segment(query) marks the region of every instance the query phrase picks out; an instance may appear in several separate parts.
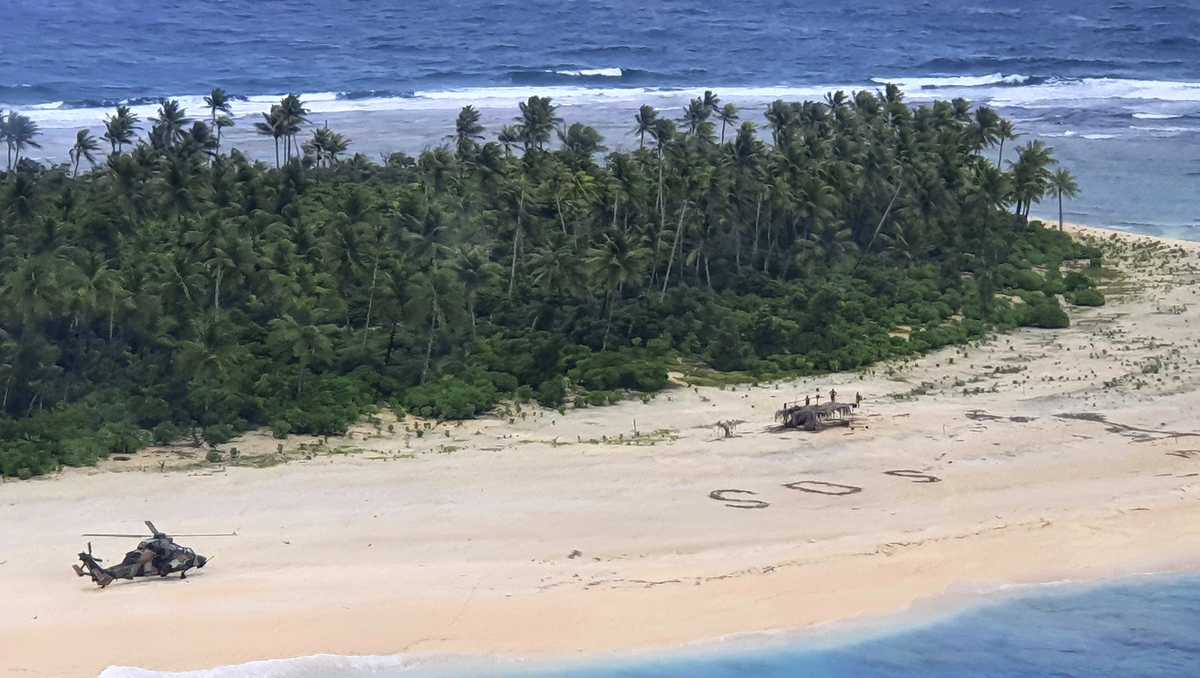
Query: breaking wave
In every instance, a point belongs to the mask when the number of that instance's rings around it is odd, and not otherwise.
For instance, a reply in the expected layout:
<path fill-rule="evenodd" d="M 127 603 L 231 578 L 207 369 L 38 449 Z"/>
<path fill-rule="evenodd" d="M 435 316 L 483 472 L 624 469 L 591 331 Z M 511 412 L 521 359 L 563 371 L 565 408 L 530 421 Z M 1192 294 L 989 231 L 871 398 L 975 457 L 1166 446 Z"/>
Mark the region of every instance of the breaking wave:
<path fill-rule="evenodd" d="M 872 78 L 872 82 L 880 84 L 895 84 L 906 91 L 958 87 L 976 87 L 992 85 L 1021 85 L 1033 82 L 1040 82 L 1044 81 L 1027 75 L 994 73 L 989 75 L 973 76 L 910 77 L 904 76 L 892 78 L 880 77 Z"/>
<path fill-rule="evenodd" d="M 874 78 L 867 82 L 764 86 L 721 86 L 716 83 L 692 86 L 666 86 L 662 84 L 692 77 L 687 73 L 666 75 L 633 69 L 610 68 L 519 71 L 510 73 L 511 84 L 410 90 L 376 89 L 311 92 L 300 95 L 314 115 L 382 111 L 429 111 L 456 110 L 469 103 L 479 108 L 514 108 L 518 102 L 532 95 L 552 97 L 559 104 L 575 106 L 622 106 L 643 104 L 674 107 L 712 88 L 724 99 L 745 107 L 756 107 L 773 100 L 819 100 L 830 91 L 876 90 L 889 81 L 900 86 L 910 101 L 921 102 L 959 97 L 1001 108 L 1026 108 L 1026 118 L 1037 109 L 1057 109 L 1089 117 L 1106 109 L 1108 115 L 1149 121 L 1191 117 L 1200 113 L 1200 82 L 1106 78 L 1067 79 L 997 73 L 980 75 Z M 0 100 L 0 109 L 14 108 L 30 116 L 46 129 L 99 125 L 118 103 L 128 105 L 144 120 L 155 115 L 161 96 L 143 96 L 123 99 L 88 99 L 9 106 Z M 235 119 L 268 111 L 283 93 L 230 96 Z M 208 117 L 202 95 L 173 96 L 195 119 Z M 1170 104 L 1169 112 L 1155 112 L 1156 104 Z M 1131 114 L 1131 101 L 1142 102 Z"/>
<path fill-rule="evenodd" d="M 1140 112 L 1136 112 L 1131 115 L 1134 119 L 1152 120 L 1158 120 L 1175 119 L 1184 117 L 1183 115 L 1179 114 L 1152 113 Z"/>

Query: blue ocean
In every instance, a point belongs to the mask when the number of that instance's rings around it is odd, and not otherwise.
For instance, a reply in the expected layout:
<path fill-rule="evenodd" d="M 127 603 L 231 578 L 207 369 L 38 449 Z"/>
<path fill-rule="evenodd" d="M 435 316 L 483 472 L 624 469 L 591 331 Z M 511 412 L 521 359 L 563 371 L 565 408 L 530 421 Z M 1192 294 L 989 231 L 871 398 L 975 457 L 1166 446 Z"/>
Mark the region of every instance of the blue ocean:
<path fill-rule="evenodd" d="M 848 628 L 765 639 L 736 639 L 696 649 L 634 658 L 600 658 L 572 664 L 528 663 L 507 660 L 413 657 L 344 657 L 322 656 L 279 661 L 265 661 L 198 672 L 166 673 L 110 667 L 100 678 L 642 678 L 1089 678 L 1189 678 L 1200 675 L 1200 576 L 1135 577 L 1095 587 L 1072 584 L 1046 585 L 986 596 L 961 612 L 912 613 L 865 629 Z"/>
<path fill-rule="evenodd" d="M 45 130 L 41 160 L 63 161 L 77 127 L 97 127 L 115 102 L 130 102 L 146 118 L 160 97 L 178 97 L 193 115 L 204 115 L 201 96 L 217 85 L 236 95 L 239 124 L 227 138 L 249 155 L 267 158 L 272 143 L 253 134 L 251 120 L 286 92 L 302 93 L 317 124 L 328 123 L 354 140 L 351 149 L 374 158 L 392 151 L 414 152 L 443 143 L 459 107 L 470 103 L 481 109 L 492 134 L 515 114 L 517 101 L 535 93 L 554 97 L 567 119 L 597 126 L 611 149 L 631 146 L 632 113 L 644 102 L 671 112 L 708 87 L 755 119 L 773 99 L 818 99 L 828 90 L 873 88 L 896 81 L 914 102 L 961 96 L 997 107 L 1016 121 L 1021 140 L 1043 139 L 1081 180 L 1083 193 L 1068 205 L 1069 220 L 1190 239 L 1200 238 L 1200 8 L 1195 0 L 1085 1 L 947 0 L 919 2 L 848 0 L 842 2 L 669 0 L 664 2 L 511 0 L 480 1 L 296 0 L 7 0 L 0 44 L 0 108 L 16 108 L 32 116 Z"/>

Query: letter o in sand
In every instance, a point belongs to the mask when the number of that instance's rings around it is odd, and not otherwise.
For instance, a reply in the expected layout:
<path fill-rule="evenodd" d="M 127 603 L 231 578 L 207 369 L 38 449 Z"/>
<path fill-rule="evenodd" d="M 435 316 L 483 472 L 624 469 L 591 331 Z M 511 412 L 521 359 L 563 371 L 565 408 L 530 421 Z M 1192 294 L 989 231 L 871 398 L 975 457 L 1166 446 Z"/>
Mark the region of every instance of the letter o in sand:
<path fill-rule="evenodd" d="M 727 503 L 724 505 L 731 508 L 748 509 L 761 509 L 769 507 L 769 503 L 764 501 L 753 499 L 741 499 L 725 496 L 731 494 L 739 494 L 754 495 L 758 494 L 752 491 L 736 489 L 722 489 L 710 492 L 709 497 L 714 500 L 734 503 Z"/>
<path fill-rule="evenodd" d="M 835 496 L 843 496 L 858 493 L 862 491 L 862 487 L 818 481 L 809 481 L 805 480 L 782 485 L 787 488 L 813 493 Z"/>

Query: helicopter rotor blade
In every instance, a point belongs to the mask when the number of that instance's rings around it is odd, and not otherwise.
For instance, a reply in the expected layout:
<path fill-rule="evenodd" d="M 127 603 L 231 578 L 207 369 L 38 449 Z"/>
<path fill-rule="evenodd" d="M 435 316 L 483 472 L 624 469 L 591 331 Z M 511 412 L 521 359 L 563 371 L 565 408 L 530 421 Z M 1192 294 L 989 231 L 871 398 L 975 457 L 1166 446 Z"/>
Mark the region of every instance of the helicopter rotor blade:
<path fill-rule="evenodd" d="M 127 538 L 144 538 L 146 534 L 122 534 L 100 533 L 85 533 L 80 536 L 89 537 L 104 537 Z"/>
<path fill-rule="evenodd" d="M 173 534 L 170 536 L 175 537 L 219 537 L 240 536 L 235 532 L 231 532 L 227 533 L 195 533 Z"/>

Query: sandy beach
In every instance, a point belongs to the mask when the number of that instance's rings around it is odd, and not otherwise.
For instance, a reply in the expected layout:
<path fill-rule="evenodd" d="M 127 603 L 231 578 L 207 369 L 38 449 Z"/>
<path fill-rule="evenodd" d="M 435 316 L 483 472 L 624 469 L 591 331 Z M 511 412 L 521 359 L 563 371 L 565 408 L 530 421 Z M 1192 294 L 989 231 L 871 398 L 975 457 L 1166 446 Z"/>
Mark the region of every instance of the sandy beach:
<path fill-rule="evenodd" d="M 1110 252 L 1106 307 L 1070 309 L 1073 325 L 1067 330 L 1023 330 L 903 363 L 791 382 L 717 388 L 680 385 L 650 400 L 560 413 L 527 406 L 503 416 L 445 425 L 382 417 L 356 427 L 345 439 L 276 441 L 260 433 L 236 440 L 244 464 L 204 463 L 202 449 L 149 450 L 133 457 L 0 488 L 0 676 L 94 676 L 111 664 L 181 671 L 260 659 L 319 654 L 453 653 L 531 657 L 570 657 L 668 647 L 748 632 L 790 629 L 898 613 L 918 601 L 1023 583 L 1081 580 L 1200 567 L 1200 343 L 1189 320 L 1200 319 L 1200 245 L 1072 227 L 1086 237 L 1103 239 Z M 69 570 L 88 532 L 138 532 L 147 518 L 169 533 L 237 530 L 239 537 L 179 539 L 215 560 L 187 579 L 120 582 L 102 591 Z M 854 427 L 816 433 L 774 430 L 773 414 L 782 404 L 832 389 L 843 399 L 865 398 Z M 134 540 L 92 539 L 96 554 L 117 561 Z M 738 420 L 733 438 L 722 438 L 717 420 Z"/>

